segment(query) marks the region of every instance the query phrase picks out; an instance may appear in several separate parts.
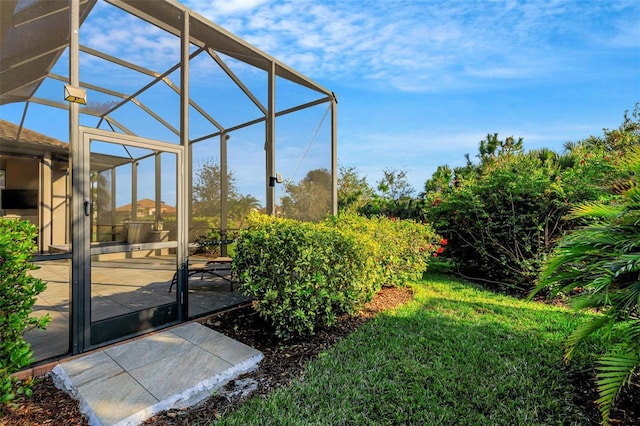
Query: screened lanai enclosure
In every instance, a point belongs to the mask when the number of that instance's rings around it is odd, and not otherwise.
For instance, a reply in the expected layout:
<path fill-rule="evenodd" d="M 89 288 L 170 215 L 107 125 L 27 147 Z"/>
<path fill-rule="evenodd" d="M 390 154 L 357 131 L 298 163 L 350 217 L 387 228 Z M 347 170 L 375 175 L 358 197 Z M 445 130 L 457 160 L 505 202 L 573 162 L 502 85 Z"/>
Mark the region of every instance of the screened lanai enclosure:
<path fill-rule="evenodd" d="M 336 96 L 329 90 L 174 0 L 1 0 L 0 5 L 0 209 L 2 217 L 29 220 L 38 228 L 35 275 L 47 282 L 47 290 L 39 296 L 35 307 L 36 315 L 49 314 L 52 320 L 47 330 L 27 333 L 38 362 L 70 354 L 76 354 L 246 302 L 229 270 L 235 237 L 251 211 L 312 221 L 337 212 L 337 175 Z"/>

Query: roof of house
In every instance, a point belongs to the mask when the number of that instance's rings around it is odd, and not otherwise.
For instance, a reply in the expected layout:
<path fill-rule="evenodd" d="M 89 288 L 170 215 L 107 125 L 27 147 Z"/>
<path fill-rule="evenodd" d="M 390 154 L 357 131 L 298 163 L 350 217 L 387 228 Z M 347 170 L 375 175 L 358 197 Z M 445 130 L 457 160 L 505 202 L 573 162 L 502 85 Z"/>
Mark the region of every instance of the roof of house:
<path fill-rule="evenodd" d="M 68 155 L 68 144 L 59 140 L 17 125 L 7 121 L 0 119 L 0 154 L 12 154 L 33 155 L 34 151 L 41 152 L 45 150 L 54 153 Z"/>
<path fill-rule="evenodd" d="M 67 162 L 69 153 L 69 144 L 59 140 L 4 120 L 0 120 L 0 155 L 18 155 L 38 157 L 42 157 L 45 152 L 52 153 L 52 159 L 59 161 Z M 117 156 L 97 153 L 91 153 L 91 170 L 99 172 L 108 169 L 132 162 L 131 158 Z"/>
<path fill-rule="evenodd" d="M 155 201 L 150 199 L 144 198 L 146 199 L 138 200 L 137 204 L 137 208 L 150 209 L 156 207 Z M 172 213 L 176 212 L 176 208 L 165 203 L 161 201 L 160 207 L 161 205 L 161 211 L 168 213 Z M 122 212 L 126 212 L 131 211 L 132 204 L 130 203 L 116 208 L 116 211 Z"/>

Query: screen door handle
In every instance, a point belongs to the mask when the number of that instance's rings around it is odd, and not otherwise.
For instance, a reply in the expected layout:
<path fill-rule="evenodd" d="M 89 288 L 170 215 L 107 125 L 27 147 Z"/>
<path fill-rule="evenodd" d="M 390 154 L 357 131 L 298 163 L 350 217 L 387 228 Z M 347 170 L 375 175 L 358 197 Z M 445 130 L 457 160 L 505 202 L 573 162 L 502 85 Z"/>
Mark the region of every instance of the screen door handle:
<path fill-rule="evenodd" d="M 91 203 L 89 199 L 85 199 L 84 204 L 84 212 L 85 216 L 90 216 L 91 212 Z"/>

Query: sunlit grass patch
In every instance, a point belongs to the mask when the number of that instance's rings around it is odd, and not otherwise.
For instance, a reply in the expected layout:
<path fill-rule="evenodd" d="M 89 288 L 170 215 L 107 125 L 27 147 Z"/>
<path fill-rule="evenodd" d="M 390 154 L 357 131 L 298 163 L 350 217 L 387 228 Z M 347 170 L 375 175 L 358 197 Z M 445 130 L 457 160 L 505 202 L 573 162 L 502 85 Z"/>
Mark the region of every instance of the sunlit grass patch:
<path fill-rule="evenodd" d="M 573 403 L 573 391 L 566 369 L 562 365 L 562 344 L 579 319 L 570 310 L 493 294 L 461 281 L 438 275 L 416 284 L 414 301 L 365 324 L 355 333 L 308 365 L 303 376 L 289 388 L 277 390 L 265 399 L 255 398 L 223 420 L 224 424 L 356 424 L 427 424 L 431 425 L 472 424 L 500 425 L 533 424 L 586 424 L 586 418 Z"/>

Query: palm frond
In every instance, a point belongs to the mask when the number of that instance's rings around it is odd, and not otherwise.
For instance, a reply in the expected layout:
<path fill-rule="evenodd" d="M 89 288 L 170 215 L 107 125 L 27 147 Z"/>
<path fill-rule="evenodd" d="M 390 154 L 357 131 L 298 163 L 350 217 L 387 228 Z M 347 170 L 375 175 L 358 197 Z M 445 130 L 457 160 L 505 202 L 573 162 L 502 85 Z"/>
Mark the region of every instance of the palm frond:
<path fill-rule="evenodd" d="M 640 175 L 640 147 L 635 147 L 626 152 L 624 157 L 622 161 L 622 166 L 629 171 L 633 172 L 637 175 Z"/>
<path fill-rule="evenodd" d="M 574 308 L 581 310 L 596 308 L 606 308 L 605 313 L 579 325 L 568 338 L 565 345 L 565 361 L 571 359 L 578 345 L 598 331 L 603 330 L 611 339 L 613 330 L 618 324 L 624 336 L 615 353 L 611 352 L 598 361 L 597 374 L 597 383 L 600 395 L 598 401 L 603 417 L 603 424 L 607 424 L 612 406 L 622 387 L 630 382 L 632 376 L 640 371 L 640 185 L 640 147 L 635 147 L 620 159 L 620 177 L 613 188 L 615 195 L 610 204 L 593 201 L 580 204 L 570 211 L 569 218 L 590 218 L 591 224 L 583 227 L 562 238 L 544 265 L 536 291 L 549 286 L 556 292 L 564 291 L 569 294 Z"/>
<path fill-rule="evenodd" d="M 640 187 L 636 184 L 625 190 L 622 194 L 627 198 L 638 205 L 640 202 Z"/>
<path fill-rule="evenodd" d="M 618 291 L 615 291 L 611 298 L 613 305 L 619 310 L 624 313 L 626 318 L 631 313 L 638 309 L 638 302 L 640 299 L 640 281 L 637 281 L 624 283 L 624 287 Z"/>
<path fill-rule="evenodd" d="M 581 324 L 575 329 L 567 339 L 565 346 L 565 352 L 564 359 L 566 363 L 571 359 L 578 345 L 588 337 L 597 331 L 607 326 L 611 327 L 616 319 L 607 315 L 603 315 Z"/>
<path fill-rule="evenodd" d="M 611 304 L 609 292 L 605 291 L 593 292 L 589 291 L 581 295 L 577 295 L 572 297 L 570 301 L 568 302 L 571 307 L 576 310 L 580 310 L 604 307 Z"/>
<path fill-rule="evenodd" d="M 617 270 L 617 274 L 621 274 L 631 272 L 636 272 L 640 271 L 640 253 L 627 253 L 619 256 L 617 260 L 621 267 Z M 628 251 L 635 249 L 640 245 L 640 241 L 632 242 L 630 241 L 624 248 Z"/>
<path fill-rule="evenodd" d="M 640 342 L 640 317 L 638 313 L 634 311 L 629 317 L 630 319 L 629 324 L 629 328 L 627 332 L 627 337 L 630 342 Z"/>
<path fill-rule="evenodd" d="M 613 219 L 617 217 L 622 213 L 623 209 L 621 206 L 615 205 L 605 205 L 597 201 L 593 201 L 591 202 L 586 202 L 577 206 L 571 210 L 568 216 L 571 218 L 591 217 L 595 217 L 607 219 Z"/>
<path fill-rule="evenodd" d="M 623 354 L 619 354 L 602 357 L 598 362 L 597 373 L 597 384 L 600 397 L 595 401 L 600 407 L 603 419 L 603 425 L 607 425 L 612 407 L 618 394 L 622 387 L 629 383 L 634 374 L 640 366 L 640 357 L 637 352 L 630 351 Z"/>

